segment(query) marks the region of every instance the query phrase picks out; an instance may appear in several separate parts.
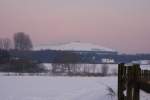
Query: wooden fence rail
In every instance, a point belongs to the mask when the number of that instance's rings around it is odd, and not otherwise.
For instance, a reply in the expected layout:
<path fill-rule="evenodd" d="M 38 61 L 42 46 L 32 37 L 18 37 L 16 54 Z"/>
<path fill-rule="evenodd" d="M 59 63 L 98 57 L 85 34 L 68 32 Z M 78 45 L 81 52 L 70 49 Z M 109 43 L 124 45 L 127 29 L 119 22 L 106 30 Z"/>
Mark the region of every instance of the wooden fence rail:
<path fill-rule="evenodd" d="M 140 89 L 144 90 L 145 92 L 150 93 L 150 71 L 148 70 L 143 70 L 139 67 L 141 66 L 137 64 L 135 64 L 131 66 L 125 66 L 125 64 L 119 64 L 118 69 L 118 100 L 139 100 L 140 98 Z"/>

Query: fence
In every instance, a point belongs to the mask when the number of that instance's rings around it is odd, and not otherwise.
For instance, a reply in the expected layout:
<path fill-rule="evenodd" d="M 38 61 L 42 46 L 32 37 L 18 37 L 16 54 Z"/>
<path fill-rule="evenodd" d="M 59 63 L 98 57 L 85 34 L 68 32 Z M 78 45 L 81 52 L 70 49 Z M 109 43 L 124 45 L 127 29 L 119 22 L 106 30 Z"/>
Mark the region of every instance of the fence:
<path fill-rule="evenodd" d="M 135 64 L 131 66 L 126 66 L 123 64 L 119 64 L 118 69 L 118 100 L 139 100 L 140 98 L 140 89 L 148 93 L 150 93 L 150 71 L 148 70 L 142 70 L 140 67 L 140 65 Z"/>

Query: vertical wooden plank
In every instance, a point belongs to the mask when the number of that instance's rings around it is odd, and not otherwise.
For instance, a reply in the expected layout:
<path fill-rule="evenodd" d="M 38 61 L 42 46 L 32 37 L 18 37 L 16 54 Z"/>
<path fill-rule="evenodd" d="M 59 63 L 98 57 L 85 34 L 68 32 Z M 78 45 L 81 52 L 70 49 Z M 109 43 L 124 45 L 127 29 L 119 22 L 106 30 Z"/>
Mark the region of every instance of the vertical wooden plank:
<path fill-rule="evenodd" d="M 132 81 L 131 83 L 132 75 L 132 67 L 128 67 L 127 72 L 127 100 L 132 100 L 133 96 L 132 95 Z"/>
<path fill-rule="evenodd" d="M 150 81 L 150 71 L 148 71 L 148 81 Z"/>
<path fill-rule="evenodd" d="M 122 64 L 119 64 L 118 67 L 118 100 L 121 100 L 121 91 L 122 93 L 121 88 L 121 74 L 122 68 Z"/>
<path fill-rule="evenodd" d="M 124 96 L 123 91 L 124 90 L 123 85 L 124 85 L 123 82 L 123 76 L 124 68 L 124 64 L 122 63 L 118 65 L 118 100 L 124 100 Z"/>
<path fill-rule="evenodd" d="M 133 80 L 134 84 L 133 82 L 134 88 L 133 86 L 134 89 L 133 100 L 139 100 L 140 95 L 139 84 L 138 83 L 140 79 L 140 75 L 141 71 L 140 73 L 141 69 L 140 71 L 140 66 L 136 64 L 134 66 L 133 64 L 134 74 L 134 80 L 133 78 L 134 82 Z"/>
<path fill-rule="evenodd" d="M 135 84 L 135 91 L 134 100 L 139 100 L 140 98 L 140 92 L 139 85 L 137 84 Z"/>
<path fill-rule="evenodd" d="M 133 98 L 132 93 L 132 86 L 129 81 L 127 84 L 127 100 L 132 100 L 132 96 Z"/>

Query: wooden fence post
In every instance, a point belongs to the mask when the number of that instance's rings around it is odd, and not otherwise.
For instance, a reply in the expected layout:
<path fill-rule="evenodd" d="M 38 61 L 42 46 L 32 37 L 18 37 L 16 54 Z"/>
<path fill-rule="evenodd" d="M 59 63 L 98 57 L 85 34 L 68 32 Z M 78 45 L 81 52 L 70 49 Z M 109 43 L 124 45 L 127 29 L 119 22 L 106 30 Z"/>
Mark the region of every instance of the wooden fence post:
<path fill-rule="evenodd" d="M 124 67 L 125 67 L 123 63 L 121 64 L 119 64 L 118 67 L 118 100 L 125 100 L 125 96 L 124 96 L 123 92 L 125 88 L 124 85 L 125 87 L 124 82 L 123 76 L 125 72 Z"/>
<path fill-rule="evenodd" d="M 138 81 L 139 83 L 140 77 L 140 72 L 141 74 L 140 66 L 136 64 L 132 66 L 133 68 L 134 73 L 132 74 L 134 74 L 133 78 L 134 76 L 133 80 L 134 84 L 133 82 L 134 88 L 133 86 L 134 89 L 133 100 L 139 100 L 140 93 L 139 86 Z"/>
<path fill-rule="evenodd" d="M 132 86 L 133 84 L 131 80 L 133 79 L 133 71 L 131 66 L 127 68 L 127 100 L 133 100 L 133 91 Z"/>
<path fill-rule="evenodd" d="M 150 93 L 150 71 L 148 70 L 141 70 L 140 65 L 136 64 L 135 64 L 131 66 L 126 66 L 123 64 L 119 64 L 118 69 L 118 100 L 139 100 L 140 98 L 140 89 L 144 90 L 145 92 Z M 124 92 L 125 88 L 127 90 L 126 95 L 126 97 L 123 92 Z"/>

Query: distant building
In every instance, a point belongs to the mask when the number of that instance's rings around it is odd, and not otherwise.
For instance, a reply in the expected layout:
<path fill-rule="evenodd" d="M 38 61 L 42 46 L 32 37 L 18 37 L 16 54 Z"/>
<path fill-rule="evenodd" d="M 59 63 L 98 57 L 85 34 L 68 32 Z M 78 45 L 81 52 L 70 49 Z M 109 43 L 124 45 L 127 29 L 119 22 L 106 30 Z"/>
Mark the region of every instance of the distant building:
<path fill-rule="evenodd" d="M 47 50 L 56 51 L 58 52 L 50 52 L 49 54 L 54 56 L 51 56 L 51 62 L 54 62 L 53 57 L 56 57 L 57 54 L 57 57 L 60 57 L 58 53 L 59 53 L 59 51 L 67 51 L 75 53 L 80 56 L 79 64 L 80 63 L 112 63 L 116 62 L 112 59 L 109 59 L 109 57 L 119 54 L 118 53 L 116 50 L 105 47 L 100 46 L 95 44 L 89 43 L 74 42 L 70 42 L 70 43 L 59 44 L 55 45 L 43 45 L 34 47 L 34 49 L 32 50 L 36 51 Z"/>
<path fill-rule="evenodd" d="M 37 51 L 38 50 L 53 50 L 64 51 L 68 51 L 77 52 L 81 54 L 84 53 L 95 52 L 97 54 L 101 54 L 99 55 L 104 54 L 117 54 L 118 52 L 116 50 L 104 47 L 94 44 L 88 43 L 75 42 L 72 42 L 68 43 L 53 45 L 42 45 L 34 47 L 33 50 Z"/>
<path fill-rule="evenodd" d="M 116 50 L 105 47 L 100 46 L 95 44 L 87 43 L 75 42 L 71 42 L 69 43 L 53 45 L 47 45 L 35 46 L 32 51 L 19 51 L 11 50 L 10 53 L 11 56 L 14 57 L 26 59 L 30 59 L 34 61 L 36 61 L 40 63 L 55 63 L 57 58 L 63 58 L 61 54 L 62 51 L 68 51 L 77 54 L 78 58 L 77 64 L 78 63 L 96 64 L 107 63 L 118 63 L 116 64 L 123 63 L 133 63 L 146 64 L 150 64 L 150 54 L 119 54 Z"/>

